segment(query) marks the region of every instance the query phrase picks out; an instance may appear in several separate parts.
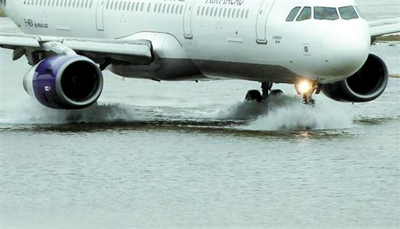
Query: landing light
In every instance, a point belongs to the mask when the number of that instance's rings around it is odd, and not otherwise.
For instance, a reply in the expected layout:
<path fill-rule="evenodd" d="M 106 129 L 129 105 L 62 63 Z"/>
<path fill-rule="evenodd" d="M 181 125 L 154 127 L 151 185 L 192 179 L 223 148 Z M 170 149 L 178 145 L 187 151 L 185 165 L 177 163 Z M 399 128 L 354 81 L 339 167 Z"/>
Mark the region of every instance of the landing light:
<path fill-rule="evenodd" d="M 303 80 L 301 81 L 295 85 L 297 90 L 297 93 L 301 95 L 307 94 L 312 92 L 313 90 L 313 85 L 310 81 L 306 80 Z"/>

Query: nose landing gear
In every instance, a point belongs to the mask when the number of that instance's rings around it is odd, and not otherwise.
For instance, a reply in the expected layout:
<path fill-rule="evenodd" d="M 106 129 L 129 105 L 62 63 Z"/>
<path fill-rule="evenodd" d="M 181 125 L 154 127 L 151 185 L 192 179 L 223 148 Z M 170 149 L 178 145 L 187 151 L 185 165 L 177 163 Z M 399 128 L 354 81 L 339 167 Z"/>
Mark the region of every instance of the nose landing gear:
<path fill-rule="evenodd" d="M 283 94 L 283 93 L 280 89 L 272 90 L 273 83 L 269 82 L 263 82 L 261 86 L 262 91 L 262 95 L 260 91 L 256 90 L 249 90 L 245 97 L 246 101 L 256 101 L 260 103 L 266 101 L 270 95 L 271 96 L 277 97 Z"/>
<path fill-rule="evenodd" d="M 305 80 L 304 81 L 300 81 L 300 82 L 295 84 L 295 86 L 297 93 L 303 97 L 303 104 L 307 105 L 311 105 L 311 106 L 315 105 L 315 101 L 312 97 L 314 93 L 317 94 L 321 93 L 320 92 L 320 87 L 314 82 L 313 82 Z"/>
<path fill-rule="evenodd" d="M 303 94 L 303 99 L 302 103 L 306 105 L 313 105 L 311 106 L 315 105 L 315 101 L 312 97 L 312 94 Z"/>

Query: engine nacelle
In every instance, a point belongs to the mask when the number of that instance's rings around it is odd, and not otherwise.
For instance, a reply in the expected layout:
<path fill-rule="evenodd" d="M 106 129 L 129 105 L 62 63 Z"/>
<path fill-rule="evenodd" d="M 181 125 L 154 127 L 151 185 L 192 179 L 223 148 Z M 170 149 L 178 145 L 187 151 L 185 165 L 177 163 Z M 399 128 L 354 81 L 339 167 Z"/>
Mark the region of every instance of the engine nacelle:
<path fill-rule="evenodd" d="M 63 55 L 50 57 L 43 60 L 29 70 L 29 72 L 25 75 L 23 84 L 26 92 L 30 95 L 38 100 L 42 104 L 47 107 L 57 109 L 83 109 L 95 103 L 100 96 L 103 88 L 103 78 L 102 73 L 97 65 L 92 61 L 84 56 L 72 55 Z"/>
<path fill-rule="evenodd" d="M 388 70 L 386 65 L 383 60 L 374 54 L 370 54 L 366 62 L 360 70 L 350 77 L 342 81 L 336 82 L 337 83 L 323 85 L 322 92 L 328 97 L 337 101 L 344 102 L 368 102 L 374 100 L 380 96 L 384 91 L 387 85 L 388 81 Z"/>

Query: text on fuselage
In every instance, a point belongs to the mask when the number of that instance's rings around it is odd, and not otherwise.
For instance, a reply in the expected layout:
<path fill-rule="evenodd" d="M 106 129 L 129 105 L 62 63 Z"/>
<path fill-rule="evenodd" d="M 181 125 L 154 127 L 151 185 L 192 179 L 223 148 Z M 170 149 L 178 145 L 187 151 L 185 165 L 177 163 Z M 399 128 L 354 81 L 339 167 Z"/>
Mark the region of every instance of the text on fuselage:
<path fill-rule="evenodd" d="M 25 26 L 27 27 L 42 28 L 46 29 L 48 28 L 48 24 L 46 23 L 37 23 L 32 20 L 33 19 L 24 19 Z"/>
<path fill-rule="evenodd" d="M 245 0 L 206 0 L 206 3 L 208 4 L 212 4 L 229 5 L 239 5 L 239 6 L 243 4 Z"/>

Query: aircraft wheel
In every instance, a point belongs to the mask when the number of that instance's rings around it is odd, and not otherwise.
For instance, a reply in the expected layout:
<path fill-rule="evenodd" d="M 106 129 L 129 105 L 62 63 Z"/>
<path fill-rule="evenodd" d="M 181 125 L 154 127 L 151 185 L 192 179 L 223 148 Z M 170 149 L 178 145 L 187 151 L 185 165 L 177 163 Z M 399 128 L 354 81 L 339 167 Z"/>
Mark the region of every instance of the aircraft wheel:
<path fill-rule="evenodd" d="M 253 101 L 262 102 L 263 100 L 263 98 L 260 92 L 261 91 L 255 90 L 251 90 L 246 94 L 246 98 L 245 96 L 246 101 Z"/>

